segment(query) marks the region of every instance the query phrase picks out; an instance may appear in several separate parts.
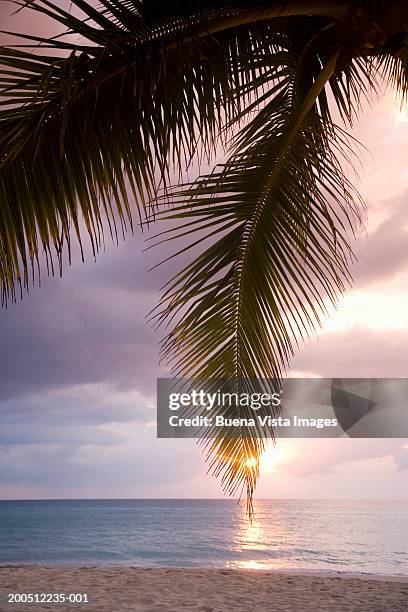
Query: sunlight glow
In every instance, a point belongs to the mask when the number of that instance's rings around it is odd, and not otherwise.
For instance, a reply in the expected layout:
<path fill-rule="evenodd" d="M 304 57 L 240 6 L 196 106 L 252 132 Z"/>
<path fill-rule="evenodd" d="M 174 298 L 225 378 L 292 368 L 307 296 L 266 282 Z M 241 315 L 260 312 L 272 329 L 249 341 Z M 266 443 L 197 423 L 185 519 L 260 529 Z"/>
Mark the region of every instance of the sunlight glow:
<path fill-rule="evenodd" d="M 246 460 L 246 464 L 247 468 L 251 469 L 256 467 L 257 463 L 256 459 L 253 457 L 251 457 Z"/>
<path fill-rule="evenodd" d="M 324 321 L 322 333 L 333 332 L 343 332 L 357 327 L 372 329 L 376 331 L 399 330 L 405 330 L 408 325 L 408 300 L 402 284 L 405 279 L 398 278 L 401 289 L 397 289 L 393 286 L 386 288 L 389 290 L 375 289 L 367 289 L 363 291 L 353 290 L 342 298 L 338 309 L 331 317 Z"/>
<path fill-rule="evenodd" d="M 263 453 L 260 458 L 260 467 L 261 473 L 269 473 L 273 471 L 281 455 L 281 447 L 277 447 L 269 446 Z"/>
<path fill-rule="evenodd" d="M 280 458 L 282 453 L 282 447 L 275 447 L 270 443 L 261 455 L 259 459 L 259 466 L 261 474 L 266 473 L 272 472 L 277 462 Z M 247 468 L 252 469 L 256 468 L 257 464 L 257 461 L 255 457 L 249 457 L 246 461 Z"/>
<path fill-rule="evenodd" d="M 407 123 L 408 121 L 408 105 L 400 99 L 398 101 L 397 99 L 397 104 L 394 108 L 394 123 L 396 124 Z"/>

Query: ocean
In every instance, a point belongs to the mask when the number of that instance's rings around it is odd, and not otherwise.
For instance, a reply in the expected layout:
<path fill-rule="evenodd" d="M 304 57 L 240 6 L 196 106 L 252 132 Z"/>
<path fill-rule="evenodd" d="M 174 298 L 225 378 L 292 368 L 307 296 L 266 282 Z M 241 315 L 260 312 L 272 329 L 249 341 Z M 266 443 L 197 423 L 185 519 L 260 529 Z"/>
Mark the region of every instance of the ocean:
<path fill-rule="evenodd" d="M 365 573 L 408 576 L 408 502 L 311 501 L 293 500 L 255 501 L 255 520 L 250 524 L 245 514 L 245 506 L 232 500 L 70 500 L 66 501 L 0 501 L 0 565 L 13 564 L 76 565 L 84 566 L 107 565 L 126 565 L 144 567 L 211 567 Z"/>

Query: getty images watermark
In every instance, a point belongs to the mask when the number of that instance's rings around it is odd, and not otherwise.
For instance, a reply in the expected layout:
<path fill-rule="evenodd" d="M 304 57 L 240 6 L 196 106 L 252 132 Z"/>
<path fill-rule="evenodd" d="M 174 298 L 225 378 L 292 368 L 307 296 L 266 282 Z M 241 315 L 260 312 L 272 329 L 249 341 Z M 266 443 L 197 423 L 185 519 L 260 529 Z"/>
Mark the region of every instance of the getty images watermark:
<path fill-rule="evenodd" d="M 201 413 L 188 417 L 174 414 L 169 417 L 169 426 L 174 427 L 218 427 L 222 428 L 229 427 L 256 427 L 257 423 L 262 427 L 316 427 L 320 429 L 324 427 L 334 427 L 338 425 L 337 418 L 329 419 L 321 418 L 313 419 L 303 418 L 293 414 L 293 417 L 273 416 L 269 414 L 256 414 L 248 416 L 238 416 L 231 411 L 236 412 L 243 408 L 247 408 L 257 413 L 264 408 L 279 408 L 282 404 L 282 392 L 267 393 L 223 392 L 219 390 L 215 392 L 209 392 L 202 389 L 194 389 L 190 392 L 176 393 L 169 393 L 169 411 L 179 411 L 184 408 L 189 409 L 194 408 Z M 222 413 L 211 416 L 201 414 L 204 410 L 207 414 L 217 411 Z"/>
<path fill-rule="evenodd" d="M 157 420 L 158 437 L 174 438 L 204 436 L 209 437 L 218 436 L 299 437 L 328 437 L 333 438 L 342 436 L 359 437 L 408 437 L 408 379 L 310 379 L 291 378 L 282 381 L 266 380 L 254 380 L 237 383 L 233 381 L 203 381 L 164 379 L 158 379 Z"/>

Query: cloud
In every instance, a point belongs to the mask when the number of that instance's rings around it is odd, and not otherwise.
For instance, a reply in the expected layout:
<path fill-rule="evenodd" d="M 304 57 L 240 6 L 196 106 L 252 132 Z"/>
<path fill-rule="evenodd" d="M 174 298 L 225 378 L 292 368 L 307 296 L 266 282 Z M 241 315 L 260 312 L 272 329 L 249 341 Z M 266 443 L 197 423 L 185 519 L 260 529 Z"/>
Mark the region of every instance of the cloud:
<path fill-rule="evenodd" d="M 96 385 L 80 385 L 31 395 L 26 397 L 0 402 L 0 416 L 2 425 L 0 431 L 0 445 L 25 445 L 37 444 L 81 446 L 85 445 L 112 446 L 124 444 L 130 439 L 125 426 L 130 423 L 150 423 L 155 421 L 154 397 L 148 398 L 136 390 L 122 391 L 104 384 Z"/>
<path fill-rule="evenodd" d="M 394 455 L 394 460 L 396 464 L 398 472 L 399 471 L 401 471 L 408 470 L 408 446 L 402 446 Z"/>
<path fill-rule="evenodd" d="M 0 445 L 0 460 L 2 467 L 0 474 L 0 498 L 6 496 L 1 493 L 17 485 L 23 489 L 30 490 L 35 484 L 34 497 L 113 497 L 117 496 L 130 497 L 143 496 L 147 486 L 159 492 L 161 486 L 178 484 L 182 488 L 182 483 L 190 479 L 204 474 L 203 462 L 198 451 L 194 449 L 194 443 L 190 440 L 178 441 L 177 445 L 169 443 L 175 441 L 157 440 L 155 436 L 155 429 L 139 424 L 128 424 L 125 433 L 120 441 L 116 438 L 100 439 L 101 429 L 95 427 L 89 439 L 77 443 L 84 429 L 72 430 L 76 443 L 72 444 L 65 438 L 49 440 L 44 442 L 36 441 L 34 436 L 31 442 Z M 119 430 L 118 435 L 123 434 L 123 430 Z"/>
<path fill-rule="evenodd" d="M 34 288 L 22 301 L 2 311 L 0 319 L 0 333 L 2 340 L 2 359 L 0 367 L 0 400 L 71 385 L 104 382 L 125 388 L 154 389 L 156 375 L 165 370 L 158 368 L 158 337 L 146 320 L 146 315 L 157 303 L 159 294 L 147 269 L 149 259 L 141 253 L 143 241 L 134 237 L 128 244 L 110 248 L 110 252 L 102 255 L 95 264 L 74 263 L 62 279 L 45 279 L 41 288 Z M 156 273 L 155 281 L 158 288 L 160 279 Z M 109 265 L 104 268 L 111 255 Z"/>
<path fill-rule="evenodd" d="M 407 373 L 408 353 L 408 330 L 378 331 L 361 327 L 356 327 L 344 332 L 322 334 L 319 339 L 313 339 L 300 350 L 293 363 L 293 369 L 305 373 L 309 371 L 324 377 L 343 377 L 370 378 L 405 377 Z"/>
<path fill-rule="evenodd" d="M 397 455 L 403 447 L 405 440 L 401 439 L 357 439 L 344 438 L 337 440 L 329 440 L 317 439 L 312 441 L 308 440 L 297 440 L 296 444 L 285 442 L 289 447 L 293 445 L 292 452 L 288 453 L 288 460 L 284 462 L 283 469 L 288 475 L 305 478 L 314 475 L 327 475 L 335 473 L 342 465 L 353 463 L 358 464 L 367 460 L 389 458 Z"/>
<path fill-rule="evenodd" d="M 355 247 L 358 262 L 352 271 L 356 281 L 355 287 L 361 288 L 371 284 L 378 284 L 394 277 L 408 267 L 408 251 L 407 247 L 408 239 L 408 191 L 401 196 L 380 203 L 386 217 L 371 233 L 360 237 Z"/>

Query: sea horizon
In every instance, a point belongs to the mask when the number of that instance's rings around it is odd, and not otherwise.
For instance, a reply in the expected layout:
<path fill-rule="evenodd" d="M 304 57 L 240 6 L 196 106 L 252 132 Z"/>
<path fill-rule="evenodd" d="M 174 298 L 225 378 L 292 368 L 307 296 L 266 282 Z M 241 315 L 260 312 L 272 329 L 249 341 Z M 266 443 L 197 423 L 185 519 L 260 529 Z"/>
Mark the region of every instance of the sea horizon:
<path fill-rule="evenodd" d="M 0 499 L 0 503 L 4 502 L 47 501 L 108 501 L 221 501 L 239 505 L 241 503 L 245 503 L 244 498 L 208 497 L 31 497 L 24 498 L 8 498 Z M 312 502 L 327 501 L 340 502 L 344 501 L 353 502 L 365 502 L 406 503 L 408 506 L 408 499 L 404 498 L 381 498 L 327 497 L 263 497 L 255 499 L 255 503 L 265 501 L 271 502 L 278 501 L 308 501 Z"/>

